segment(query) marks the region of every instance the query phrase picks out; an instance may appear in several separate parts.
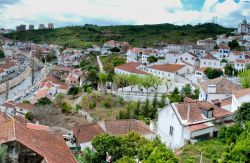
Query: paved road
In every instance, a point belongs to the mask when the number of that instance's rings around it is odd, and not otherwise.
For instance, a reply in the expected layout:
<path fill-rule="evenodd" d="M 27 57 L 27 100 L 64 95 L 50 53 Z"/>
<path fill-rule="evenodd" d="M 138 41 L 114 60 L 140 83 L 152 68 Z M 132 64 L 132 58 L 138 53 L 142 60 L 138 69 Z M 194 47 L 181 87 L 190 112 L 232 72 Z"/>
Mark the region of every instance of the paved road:
<path fill-rule="evenodd" d="M 99 66 L 100 72 L 104 72 L 103 65 L 100 59 L 100 56 L 97 56 L 97 61 Z"/>

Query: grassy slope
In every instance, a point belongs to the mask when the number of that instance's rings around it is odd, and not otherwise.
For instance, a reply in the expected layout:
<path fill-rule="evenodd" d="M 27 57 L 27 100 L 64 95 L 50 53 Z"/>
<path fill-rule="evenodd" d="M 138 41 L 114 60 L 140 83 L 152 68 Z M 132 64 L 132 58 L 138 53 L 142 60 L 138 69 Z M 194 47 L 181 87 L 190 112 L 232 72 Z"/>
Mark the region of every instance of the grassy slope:
<path fill-rule="evenodd" d="M 6 36 L 10 38 L 24 41 L 29 40 L 33 41 L 36 43 L 43 43 L 45 42 L 54 43 L 67 46 L 68 47 L 87 47 L 93 44 L 101 44 L 105 41 L 113 39 L 116 40 L 127 41 L 136 46 L 153 45 L 155 41 L 164 41 L 170 43 L 193 42 L 199 39 L 203 39 L 209 37 L 214 37 L 218 34 L 229 33 L 233 31 L 233 29 L 223 27 L 215 24 L 208 23 L 194 26 L 189 25 L 179 26 L 174 25 L 170 24 L 146 25 L 136 26 L 129 25 L 119 26 L 91 26 L 89 25 L 60 28 L 52 30 L 40 30 L 20 32 L 16 32 L 6 35 Z"/>
<path fill-rule="evenodd" d="M 221 157 L 224 150 L 224 144 L 218 140 L 207 140 L 209 141 L 200 142 L 193 145 L 186 145 L 177 153 L 179 153 L 178 156 L 181 163 L 188 163 L 186 162 L 193 163 L 193 162 L 195 163 L 200 161 L 200 156 L 202 151 L 203 157 L 203 162 L 210 163 L 217 162 Z"/>

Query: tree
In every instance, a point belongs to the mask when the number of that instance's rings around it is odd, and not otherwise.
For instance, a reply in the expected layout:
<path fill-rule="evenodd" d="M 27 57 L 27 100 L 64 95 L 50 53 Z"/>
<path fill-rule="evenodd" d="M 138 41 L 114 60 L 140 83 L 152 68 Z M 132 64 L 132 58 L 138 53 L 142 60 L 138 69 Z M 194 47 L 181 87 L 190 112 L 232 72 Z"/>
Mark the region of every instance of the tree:
<path fill-rule="evenodd" d="M 0 51 L 0 59 L 6 58 L 5 57 L 5 55 L 3 50 L 1 48 Z"/>
<path fill-rule="evenodd" d="M 182 89 L 182 92 L 185 96 L 190 97 L 192 96 L 192 89 L 190 84 L 186 84 Z"/>
<path fill-rule="evenodd" d="M 245 64 L 245 69 L 249 70 L 250 68 L 250 63 L 246 63 L 248 64 Z"/>
<path fill-rule="evenodd" d="M 199 88 L 196 88 L 194 91 L 193 99 L 194 98 L 195 99 L 199 99 L 199 96 L 200 92 Z"/>
<path fill-rule="evenodd" d="M 98 77 L 102 87 L 105 92 L 106 90 L 106 84 L 108 77 L 109 76 L 105 73 L 102 72 L 98 73 Z"/>
<path fill-rule="evenodd" d="M 114 80 L 114 81 L 118 87 L 122 87 L 122 91 L 123 91 L 123 87 L 126 85 L 127 81 L 127 76 L 122 74 L 116 74 Z"/>
<path fill-rule="evenodd" d="M 245 122 L 250 121 L 250 103 L 243 103 L 238 109 L 235 113 L 234 116 L 234 120 L 239 123 L 242 124 Z"/>
<path fill-rule="evenodd" d="M 81 154 L 79 154 L 76 158 L 78 163 L 94 163 L 99 162 L 97 155 L 97 152 L 96 152 L 92 150 L 88 147 L 84 149 Z"/>
<path fill-rule="evenodd" d="M 159 61 L 157 60 L 159 59 L 154 56 L 149 56 L 147 59 L 147 60 L 149 63 L 153 63 Z"/>
<path fill-rule="evenodd" d="M 227 60 L 223 58 L 221 61 L 221 63 L 228 63 L 228 61 Z"/>
<path fill-rule="evenodd" d="M 1 163 L 5 163 L 6 154 L 7 150 L 7 146 L 3 145 L 0 144 L 0 161 Z"/>
<path fill-rule="evenodd" d="M 137 85 L 138 85 L 139 81 L 139 79 L 140 79 L 138 75 L 132 74 L 130 74 L 127 79 L 128 83 L 129 84 L 131 88 L 131 92 L 132 92 L 134 87 Z"/>
<path fill-rule="evenodd" d="M 79 88 L 74 86 L 72 86 L 68 91 L 68 95 L 72 95 L 73 97 L 74 99 L 75 97 L 79 92 Z"/>
<path fill-rule="evenodd" d="M 64 94 L 60 93 L 58 93 L 55 98 L 55 102 L 58 106 L 62 106 L 61 105 L 63 102 L 65 97 Z"/>
<path fill-rule="evenodd" d="M 118 47 L 114 47 L 110 49 L 111 52 L 116 53 L 120 52 L 120 49 Z"/>
<path fill-rule="evenodd" d="M 35 104 L 38 106 L 51 105 L 52 101 L 51 103 L 51 100 L 46 97 L 42 97 L 44 98 L 40 98 Z"/>
<path fill-rule="evenodd" d="M 25 118 L 29 120 L 30 121 L 32 121 L 34 119 L 34 115 L 30 112 L 28 112 L 25 114 Z"/>
<path fill-rule="evenodd" d="M 156 94 L 159 86 L 160 85 L 162 84 L 162 80 L 154 76 L 151 78 L 151 79 L 153 83 L 153 87 L 154 87 Z"/>
<path fill-rule="evenodd" d="M 250 88 L 250 81 L 249 83 L 250 79 L 250 70 L 247 70 L 243 71 L 243 72 L 239 74 L 241 85 L 243 88 Z"/>
<path fill-rule="evenodd" d="M 140 82 L 142 82 L 142 86 L 146 89 L 148 95 L 148 92 L 149 88 L 154 86 L 155 77 L 152 75 L 146 75 L 146 76 L 142 78 L 144 79 Z"/>
<path fill-rule="evenodd" d="M 165 145 L 162 144 L 160 145 L 155 148 L 154 149 L 145 162 L 145 163 L 149 163 L 168 162 L 177 163 L 178 161 L 178 159 L 176 158 L 171 150 L 167 149 Z"/>
<path fill-rule="evenodd" d="M 76 104 L 75 109 L 77 113 L 82 109 L 81 106 L 82 105 Z"/>
<path fill-rule="evenodd" d="M 88 72 L 86 77 L 86 81 L 88 81 L 91 85 L 92 87 L 97 88 L 97 85 L 99 80 L 97 72 L 94 70 L 92 70 Z"/>
<path fill-rule="evenodd" d="M 180 94 L 179 90 L 176 86 L 173 91 L 172 90 L 170 97 L 169 95 L 169 99 L 171 103 L 174 102 L 182 102 L 184 97 L 181 95 Z"/>
<path fill-rule="evenodd" d="M 169 89 L 170 89 L 173 83 L 171 80 L 167 79 L 168 80 L 164 80 L 165 85 L 167 90 L 167 93 L 169 93 Z"/>
<path fill-rule="evenodd" d="M 119 161 L 118 159 L 117 163 L 138 163 L 135 161 L 136 160 L 127 156 L 122 157 Z"/>
<path fill-rule="evenodd" d="M 92 144 L 95 149 L 97 152 L 98 158 L 102 159 L 100 160 L 105 160 L 106 156 L 106 152 L 108 152 L 108 154 L 112 156 L 112 160 L 114 161 L 123 157 L 122 152 L 123 152 L 121 147 L 123 146 L 123 142 L 121 137 L 113 136 L 111 136 L 107 134 L 102 134 L 97 136 L 93 139 Z"/>
<path fill-rule="evenodd" d="M 229 42 L 228 41 L 228 45 L 232 51 L 233 50 L 239 48 L 240 48 L 240 46 L 237 40 L 233 40 Z"/>
<path fill-rule="evenodd" d="M 166 106 L 167 103 L 166 96 L 164 93 L 161 97 L 159 104 L 159 107 L 162 108 L 165 106 Z"/>
<path fill-rule="evenodd" d="M 225 72 L 225 75 L 229 75 L 230 76 L 234 75 L 235 70 L 231 64 L 226 64 L 224 68 Z"/>
<path fill-rule="evenodd" d="M 28 100 L 23 100 L 23 103 L 26 104 L 30 104 L 32 103 Z"/>
<path fill-rule="evenodd" d="M 219 69 L 216 69 L 215 67 L 215 69 L 208 67 L 204 70 L 204 73 L 208 79 L 213 79 L 219 77 L 223 75 L 223 71 Z"/>

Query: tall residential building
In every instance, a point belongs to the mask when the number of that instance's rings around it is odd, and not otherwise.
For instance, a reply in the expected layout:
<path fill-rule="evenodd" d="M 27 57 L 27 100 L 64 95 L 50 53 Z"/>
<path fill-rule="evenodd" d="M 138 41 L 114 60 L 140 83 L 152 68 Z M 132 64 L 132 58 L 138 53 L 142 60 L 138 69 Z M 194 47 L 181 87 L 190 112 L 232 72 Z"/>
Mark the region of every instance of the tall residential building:
<path fill-rule="evenodd" d="M 48 29 L 54 29 L 54 24 L 53 23 L 49 23 L 48 25 Z"/>
<path fill-rule="evenodd" d="M 238 34 L 250 34 L 250 25 L 247 21 L 245 17 L 243 21 L 242 22 L 242 24 L 241 22 L 238 26 Z"/>
<path fill-rule="evenodd" d="M 26 25 L 20 24 L 20 25 L 16 27 L 16 31 L 25 31 L 26 29 Z"/>
<path fill-rule="evenodd" d="M 46 29 L 45 25 L 43 24 L 39 24 L 39 29 Z"/>
<path fill-rule="evenodd" d="M 30 24 L 29 26 L 29 30 L 34 30 L 34 25 Z"/>

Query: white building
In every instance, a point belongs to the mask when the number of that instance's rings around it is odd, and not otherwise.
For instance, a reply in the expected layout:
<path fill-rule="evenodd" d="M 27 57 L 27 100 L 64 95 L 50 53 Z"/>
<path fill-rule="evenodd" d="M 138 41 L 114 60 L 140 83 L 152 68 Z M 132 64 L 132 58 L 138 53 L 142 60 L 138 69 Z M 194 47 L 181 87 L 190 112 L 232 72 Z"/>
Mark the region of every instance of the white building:
<path fill-rule="evenodd" d="M 249 25 L 247 21 L 245 18 L 242 22 L 242 24 L 241 22 L 238 26 L 238 34 L 250 34 L 250 23 Z"/>
<path fill-rule="evenodd" d="M 172 81 L 179 82 L 185 82 L 185 79 L 180 75 L 185 75 L 188 71 L 188 67 L 182 64 L 162 64 L 160 65 L 154 65 L 150 67 L 142 67 L 140 68 L 141 70 L 158 77 L 162 79 L 168 79 Z"/>
<path fill-rule="evenodd" d="M 200 67 L 204 67 L 219 68 L 223 68 L 223 67 L 220 61 L 216 58 L 210 54 L 207 54 L 206 56 L 200 59 Z"/>
<path fill-rule="evenodd" d="M 230 121 L 232 118 L 231 113 L 211 103 L 204 101 L 197 101 L 189 100 L 182 103 L 173 103 L 167 106 L 163 109 L 158 112 L 157 130 L 157 134 L 158 134 L 162 142 L 168 147 L 175 150 L 183 146 L 188 143 L 194 143 L 200 141 L 205 140 L 213 136 L 218 130 L 217 124 L 221 122 Z"/>
<path fill-rule="evenodd" d="M 210 52 L 210 51 L 214 50 L 215 45 L 215 41 L 211 38 L 208 38 L 204 40 L 198 40 L 197 43 L 198 46 L 204 46 L 206 52 Z"/>
<path fill-rule="evenodd" d="M 10 102 L 6 102 L 0 105 L 0 112 L 8 114 L 14 116 L 25 116 L 26 113 L 29 112 L 35 108 L 36 107 L 32 104 L 20 103 Z"/>
<path fill-rule="evenodd" d="M 198 55 L 197 57 L 194 53 L 190 52 L 188 52 L 181 54 L 179 57 L 179 61 L 181 61 L 185 63 L 187 63 L 193 66 L 196 66 L 198 61 Z"/>
<path fill-rule="evenodd" d="M 122 74 L 126 75 L 135 74 L 140 75 L 144 76 L 142 75 L 147 75 L 148 73 L 144 71 L 141 70 L 142 67 L 146 67 L 144 65 L 138 62 L 130 62 L 126 63 L 122 65 L 115 67 L 114 72 L 117 74 Z"/>
<path fill-rule="evenodd" d="M 235 93 L 232 95 L 232 99 L 231 110 L 229 111 L 234 112 L 235 112 L 242 104 L 246 102 L 250 102 L 250 89 L 248 88 L 249 89 L 244 89 L 233 92 Z"/>
<path fill-rule="evenodd" d="M 157 58 L 160 56 L 160 53 L 154 49 L 150 48 L 131 48 L 133 49 L 129 49 L 126 54 L 127 58 L 127 62 L 135 62 L 148 63 L 148 57 L 153 56 Z"/>
<path fill-rule="evenodd" d="M 219 78 L 212 79 L 207 81 L 200 84 L 200 91 L 199 100 L 201 101 L 203 100 L 207 101 L 218 100 L 222 100 L 231 97 L 234 91 L 236 91 L 241 88 L 240 87 L 236 85 L 232 82 L 224 77 L 217 77 Z"/>
<path fill-rule="evenodd" d="M 249 60 L 243 59 L 245 60 L 236 60 L 232 62 L 231 63 L 235 69 L 239 71 L 240 70 L 244 70 L 247 64 L 250 64 L 250 60 Z"/>

